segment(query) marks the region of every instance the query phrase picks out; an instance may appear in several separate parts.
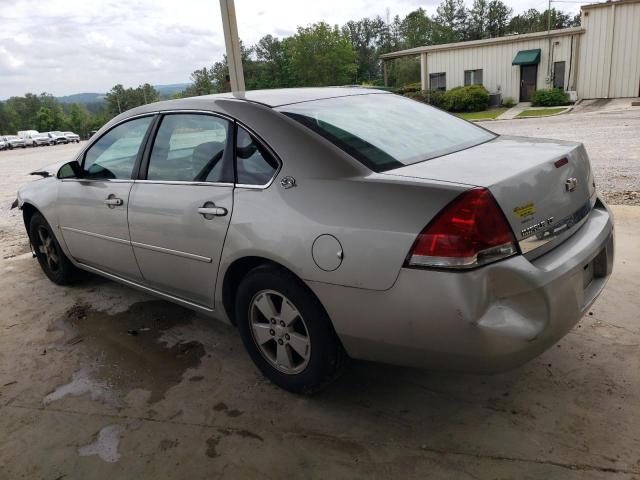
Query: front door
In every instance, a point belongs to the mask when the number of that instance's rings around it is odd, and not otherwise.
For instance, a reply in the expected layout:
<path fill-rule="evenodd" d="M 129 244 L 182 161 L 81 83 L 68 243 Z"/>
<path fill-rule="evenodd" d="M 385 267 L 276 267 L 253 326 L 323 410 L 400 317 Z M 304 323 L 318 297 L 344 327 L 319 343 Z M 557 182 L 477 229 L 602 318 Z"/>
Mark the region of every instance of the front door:
<path fill-rule="evenodd" d="M 232 212 L 234 186 L 232 149 L 228 143 L 233 136 L 233 123 L 214 115 L 191 113 L 172 113 L 163 116 L 147 160 L 141 170 L 141 179 L 136 181 L 132 189 L 129 206 L 129 226 L 133 250 L 146 284 L 155 289 L 202 306 L 212 308 L 219 262 Z"/>
<path fill-rule="evenodd" d="M 531 101 L 533 93 L 536 89 L 538 65 L 521 65 L 520 100 L 522 102 L 527 102 Z"/>
<path fill-rule="evenodd" d="M 131 120 L 121 124 L 110 130 L 94 143 L 85 153 L 81 163 L 84 172 L 82 178 L 62 180 L 59 185 L 58 196 L 58 223 L 64 240 L 73 258 L 84 264 L 137 282 L 141 277 L 130 242 L 127 214 L 130 192 L 133 185 L 132 174 L 137 161 L 140 156 L 147 133 L 153 120 L 152 115 Z"/>

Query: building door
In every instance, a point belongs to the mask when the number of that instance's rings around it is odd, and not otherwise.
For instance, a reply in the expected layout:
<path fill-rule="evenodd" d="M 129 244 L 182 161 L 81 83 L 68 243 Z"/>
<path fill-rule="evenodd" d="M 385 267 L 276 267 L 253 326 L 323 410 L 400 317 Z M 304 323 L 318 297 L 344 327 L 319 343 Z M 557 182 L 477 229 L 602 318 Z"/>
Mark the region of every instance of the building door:
<path fill-rule="evenodd" d="M 538 66 L 537 64 L 535 65 L 521 65 L 521 69 L 520 102 L 527 102 L 531 101 L 533 93 L 536 89 L 537 74 Z"/>

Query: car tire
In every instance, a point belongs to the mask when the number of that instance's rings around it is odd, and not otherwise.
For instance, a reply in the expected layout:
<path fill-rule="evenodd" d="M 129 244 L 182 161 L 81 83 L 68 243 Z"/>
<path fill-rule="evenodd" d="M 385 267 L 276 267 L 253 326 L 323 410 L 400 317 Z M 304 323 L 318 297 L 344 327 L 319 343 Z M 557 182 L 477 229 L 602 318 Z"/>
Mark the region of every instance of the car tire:
<path fill-rule="evenodd" d="M 51 281 L 59 285 L 67 285 L 75 283 L 81 278 L 81 271 L 72 264 L 61 248 L 50 226 L 43 216 L 39 213 L 34 213 L 29 224 L 29 236 L 37 259 L 43 271 Z"/>
<path fill-rule="evenodd" d="M 267 378 L 280 387 L 294 393 L 310 394 L 319 391 L 338 377 L 346 364 L 347 356 L 335 332 L 327 314 L 317 298 L 303 283 L 290 273 L 271 266 L 262 266 L 250 271 L 240 283 L 237 293 L 235 308 L 237 324 L 244 345 L 256 366 Z"/>

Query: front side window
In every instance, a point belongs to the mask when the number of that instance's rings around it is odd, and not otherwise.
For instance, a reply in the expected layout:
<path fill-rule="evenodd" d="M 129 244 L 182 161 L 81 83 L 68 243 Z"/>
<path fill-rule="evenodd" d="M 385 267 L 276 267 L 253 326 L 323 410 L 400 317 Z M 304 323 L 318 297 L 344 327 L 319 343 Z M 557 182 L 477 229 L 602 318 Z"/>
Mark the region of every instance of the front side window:
<path fill-rule="evenodd" d="M 232 176 L 225 167 L 224 156 L 230 123 L 226 120 L 215 116 L 200 114 L 170 114 L 163 118 L 155 139 L 149 160 L 147 175 L 147 180 L 170 181 L 186 181 L 215 182 L 232 181 Z"/>
<path fill-rule="evenodd" d="M 236 155 L 237 183 L 247 185 L 267 185 L 274 175 L 278 167 L 278 163 L 260 143 L 248 132 L 239 125 L 237 130 Z"/>
<path fill-rule="evenodd" d="M 446 73 L 433 73 L 429 75 L 429 84 L 431 90 L 437 90 L 446 91 Z"/>
<path fill-rule="evenodd" d="M 483 69 L 476 69 L 474 70 L 464 70 L 464 86 L 477 85 L 483 85 Z"/>
<path fill-rule="evenodd" d="M 425 104 L 394 94 L 381 93 L 322 99 L 281 106 L 278 110 L 296 120 L 327 139 L 372 170 L 380 172 L 431 159 L 471 147 L 495 138 L 494 134 L 461 119 Z"/>
<path fill-rule="evenodd" d="M 83 164 L 84 172 L 84 178 L 100 180 L 113 179 L 131 179 L 135 162 L 153 117 L 149 116 L 132 120 L 121 124 L 112 129 L 103 136 L 87 150 Z"/>

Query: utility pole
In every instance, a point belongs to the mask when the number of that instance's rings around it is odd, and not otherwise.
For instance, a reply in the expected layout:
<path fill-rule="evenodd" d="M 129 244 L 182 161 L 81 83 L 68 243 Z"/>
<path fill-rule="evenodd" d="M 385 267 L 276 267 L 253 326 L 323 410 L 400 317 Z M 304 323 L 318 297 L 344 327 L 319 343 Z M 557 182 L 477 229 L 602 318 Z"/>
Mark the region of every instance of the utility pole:
<path fill-rule="evenodd" d="M 231 89 L 233 93 L 244 94 L 245 88 L 244 76 L 242 62 L 240 44 L 237 28 L 234 0 L 220 0 L 221 13 L 222 19 L 225 42 Z"/>
<path fill-rule="evenodd" d="M 552 46 L 552 42 L 550 34 L 551 26 L 551 4 L 552 0 L 549 0 L 548 3 L 547 17 L 548 17 L 548 49 L 547 56 L 548 56 L 547 75 L 546 76 L 548 85 L 551 85 L 553 81 L 552 77 L 551 66 Z"/>

